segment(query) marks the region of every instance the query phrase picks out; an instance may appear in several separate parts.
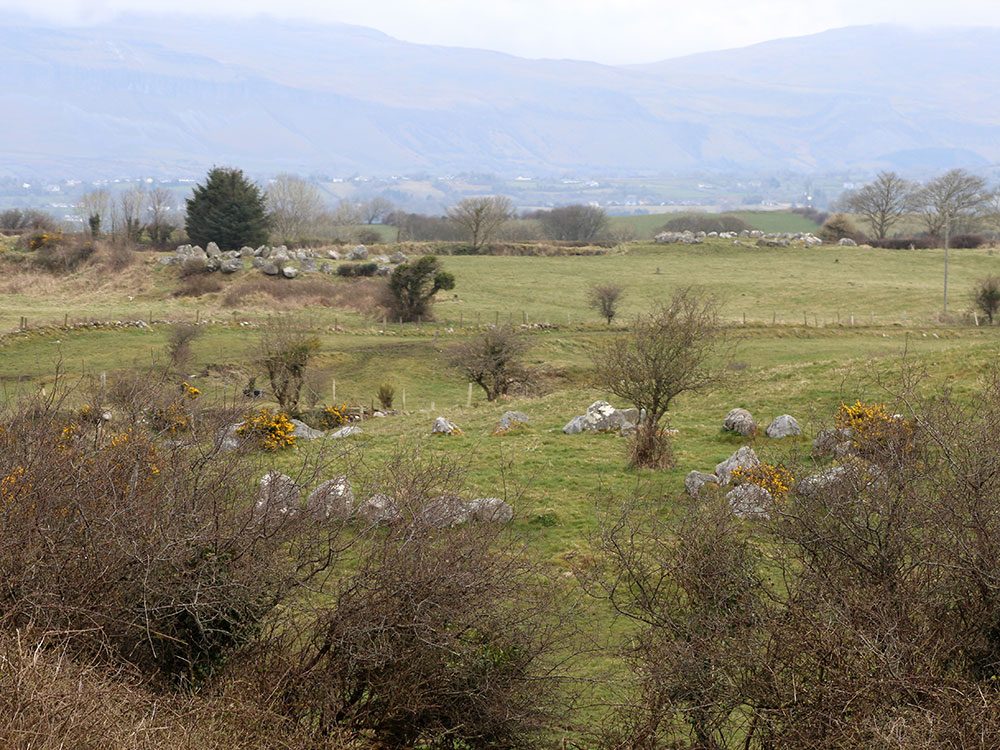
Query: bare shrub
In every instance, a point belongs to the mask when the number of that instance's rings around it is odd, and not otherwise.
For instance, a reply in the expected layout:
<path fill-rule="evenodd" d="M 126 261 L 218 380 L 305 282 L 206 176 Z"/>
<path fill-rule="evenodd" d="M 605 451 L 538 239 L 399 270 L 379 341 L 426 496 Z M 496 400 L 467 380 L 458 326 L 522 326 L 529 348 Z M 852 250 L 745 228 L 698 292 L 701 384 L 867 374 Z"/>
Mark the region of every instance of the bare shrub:
<path fill-rule="evenodd" d="M 3 415 L 0 456 L 0 563 L 5 575 L 0 590 L 0 631 L 31 626 L 49 633 L 69 653 L 110 665 L 123 664 L 165 683 L 192 684 L 207 678 L 253 635 L 262 618 L 327 566 L 337 549 L 334 526 L 317 527 L 300 514 L 266 515 L 255 510 L 256 480 L 264 472 L 245 456 L 233 454 L 216 461 L 215 422 L 206 421 L 188 440 L 160 445 L 146 429 L 141 408 L 119 409 L 113 422 L 86 419 L 51 400 L 29 404 Z M 235 421 L 235 415 L 218 415 L 225 424 Z"/>
<path fill-rule="evenodd" d="M 974 309 L 987 317 L 992 326 L 994 317 L 1000 308 L 1000 277 L 994 276 L 989 276 L 978 281 L 973 290 L 972 298 Z"/>
<path fill-rule="evenodd" d="M 354 564 L 305 626 L 286 629 L 262 669 L 261 695 L 273 695 L 295 726 L 345 742 L 363 740 L 379 747 L 474 748 L 508 748 L 530 746 L 568 703 L 555 670 L 565 635 L 560 605 L 562 586 L 528 554 L 523 542 L 507 534 L 499 524 L 468 524 L 452 529 L 431 529 L 425 515 L 437 496 L 454 490 L 454 460 L 423 461 L 411 454 L 399 454 L 380 470 L 377 486 L 395 499 L 404 513 L 399 522 L 382 530 L 371 530 L 356 542 Z"/>
<path fill-rule="evenodd" d="M 172 296 L 177 297 L 197 297 L 221 291 L 223 286 L 219 279 L 207 274 L 198 274 L 183 278 L 177 288 L 172 292 Z"/>
<path fill-rule="evenodd" d="M 593 309 L 597 310 L 606 321 L 609 326 L 617 313 L 620 301 L 624 294 L 624 289 L 621 285 L 609 282 L 592 286 L 588 291 L 588 305 Z"/>
<path fill-rule="evenodd" d="M 382 409 L 387 410 L 392 409 L 395 393 L 395 387 L 392 383 L 384 382 L 377 389 L 376 396 Z"/>
<path fill-rule="evenodd" d="M 187 367 L 193 357 L 191 346 L 194 341 L 203 336 L 204 330 L 194 325 L 182 323 L 174 323 L 167 328 L 167 339 L 166 350 L 172 366 L 181 370 Z"/>
<path fill-rule="evenodd" d="M 454 368 L 483 389 L 488 401 L 493 401 L 508 394 L 513 387 L 528 383 L 531 379 L 531 372 L 524 362 L 524 356 L 529 347 L 526 339 L 509 326 L 499 326 L 488 328 L 453 347 L 449 353 L 449 362 Z"/>
<path fill-rule="evenodd" d="M 76 270 L 87 262 L 94 253 L 94 247 L 91 242 L 72 237 L 51 237 L 42 235 L 49 238 L 39 244 L 36 251 L 34 261 L 37 266 L 53 273 L 66 273 Z"/>
<path fill-rule="evenodd" d="M 892 748 L 991 747 L 1000 744 L 1000 633 L 1000 584 L 995 576 L 1000 555 L 1000 516 L 995 507 L 1000 488 L 1000 372 L 995 367 L 974 399 L 957 398 L 947 391 L 917 395 L 925 374 L 906 368 L 898 382 L 884 385 L 888 402 L 871 428 L 854 436 L 858 456 L 818 479 L 801 481 L 818 470 L 810 464 L 792 465 L 800 484 L 754 521 L 735 520 L 723 499 L 696 504 L 679 524 L 663 523 L 653 507 L 631 508 L 607 525 L 602 544 L 604 567 L 594 585 L 640 628 L 625 650 L 637 682 L 615 722 L 605 747 L 821 748 L 888 747 Z"/>
<path fill-rule="evenodd" d="M 339 284 L 319 279 L 297 279 L 292 283 L 266 277 L 262 277 L 239 282 L 227 290 L 222 303 L 228 307 L 257 305 L 271 309 L 277 308 L 290 310 L 313 306 L 340 307 L 354 310 L 360 314 L 373 315 L 378 311 L 386 282 L 380 279 L 359 279 L 343 284 Z"/>

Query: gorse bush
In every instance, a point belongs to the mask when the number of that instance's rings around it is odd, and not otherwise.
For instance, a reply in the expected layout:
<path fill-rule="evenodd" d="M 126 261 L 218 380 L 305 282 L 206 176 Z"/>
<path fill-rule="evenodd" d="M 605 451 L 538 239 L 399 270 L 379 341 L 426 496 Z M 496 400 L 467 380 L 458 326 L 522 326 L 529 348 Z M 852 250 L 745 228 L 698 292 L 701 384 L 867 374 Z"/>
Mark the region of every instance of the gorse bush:
<path fill-rule="evenodd" d="M 320 424 L 323 429 L 331 429 L 339 427 L 343 425 L 349 421 L 348 408 L 346 402 L 339 406 L 331 405 L 321 410 L 319 418 Z"/>
<path fill-rule="evenodd" d="M 774 500 L 782 500 L 789 492 L 794 482 L 794 477 L 791 471 L 784 466 L 766 463 L 762 463 L 751 467 L 738 466 L 731 472 L 731 480 L 733 484 L 749 483 L 760 487 L 768 491 Z"/>
<path fill-rule="evenodd" d="M 289 420 L 287 415 L 281 412 L 263 408 L 259 411 L 246 414 L 241 425 L 236 429 L 238 435 L 262 450 L 273 452 L 295 444 L 294 426 Z"/>

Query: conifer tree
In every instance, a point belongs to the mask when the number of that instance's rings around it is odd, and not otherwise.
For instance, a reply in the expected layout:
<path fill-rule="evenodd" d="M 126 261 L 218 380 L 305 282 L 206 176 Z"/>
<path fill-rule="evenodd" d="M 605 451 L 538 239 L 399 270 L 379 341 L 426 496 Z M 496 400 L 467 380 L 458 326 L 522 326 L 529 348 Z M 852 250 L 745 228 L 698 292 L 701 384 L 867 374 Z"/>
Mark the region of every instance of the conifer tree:
<path fill-rule="evenodd" d="M 266 243 L 268 236 L 268 221 L 263 194 L 258 186 L 246 178 L 240 169 L 224 167 L 214 167 L 208 174 L 204 184 L 196 186 L 191 197 L 186 202 L 187 209 L 185 226 L 190 242 L 203 246 L 210 242 L 215 242 L 221 250 L 238 249 L 244 245 L 255 246 Z"/>

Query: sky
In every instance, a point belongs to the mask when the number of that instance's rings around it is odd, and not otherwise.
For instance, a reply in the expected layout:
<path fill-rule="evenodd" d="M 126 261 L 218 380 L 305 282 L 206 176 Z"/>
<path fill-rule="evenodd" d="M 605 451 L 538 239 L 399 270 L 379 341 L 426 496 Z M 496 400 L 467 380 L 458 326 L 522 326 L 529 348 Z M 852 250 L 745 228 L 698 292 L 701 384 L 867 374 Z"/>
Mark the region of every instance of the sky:
<path fill-rule="evenodd" d="M 809 34 L 845 26 L 878 23 L 896 23 L 922 27 L 948 26 L 1000 26 L 1000 1 L 987 0 L 828 0 L 819 3 L 808 0 L 663 0 L 441 0 L 279 0 L 45 0 L 0 0 L 0 10 L 9 10 L 60 23 L 98 23 L 120 12 L 174 12 L 244 17 L 264 13 L 281 18 L 355 24 L 374 28 L 400 39 L 418 43 L 483 48 L 530 58 L 568 58 L 614 64 L 650 62 L 697 52 L 737 47 L 772 39 Z"/>

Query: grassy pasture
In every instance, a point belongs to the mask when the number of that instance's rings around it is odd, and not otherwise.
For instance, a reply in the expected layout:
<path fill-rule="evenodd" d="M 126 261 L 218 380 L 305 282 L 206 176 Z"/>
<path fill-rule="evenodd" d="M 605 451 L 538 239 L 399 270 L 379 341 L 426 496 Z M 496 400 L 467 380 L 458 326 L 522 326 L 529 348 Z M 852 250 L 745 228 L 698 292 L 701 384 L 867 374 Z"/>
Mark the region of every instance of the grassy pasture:
<path fill-rule="evenodd" d="M 997 357 L 1000 329 L 938 319 L 943 262 L 942 251 L 893 251 L 858 248 L 741 248 L 717 240 L 697 246 L 627 245 L 601 256 L 529 257 L 458 256 L 443 258 L 444 267 L 456 275 L 456 288 L 438 301 L 436 322 L 389 326 L 342 309 L 315 306 L 304 309 L 322 342 L 309 387 L 317 404 L 330 404 L 335 380 L 337 400 L 369 404 L 381 382 L 395 384 L 397 409 L 406 391 L 405 414 L 366 421 L 352 444 L 374 466 L 401 447 L 448 457 L 466 466 L 469 497 L 504 495 L 516 502 L 515 530 L 531 539 L 534 551 L 566 575 L 591 553 L 590 538 L 598 531 L 598 507 L 610 494 L 620 498 L 637 489 L 662 501 L 666 513 L 684 508 L 683 478 L 691 469 L 710 471 L 742 444 L 751 443 L 762 457 L 778 460 L 789 451 L 807 451 L 816 432 L 831 421 L 840 400 L 885 398 L 873 378 L 897 371 L 902 353 L 928 370 L 927 388 L 947 383 L 962 397 L 973 399 L 977 382 Z M 0 329 L 10 331 L 22 318 L 58 326 L 0 336 L 0 397 L 6 401 L 52 387 L 57 370 L 71 383 L 80 381 L 79 403 L 97 375 L 164 364 L 167 326 L 62 329 L 63 319 L 214 319 L 193 345 L 194 360 L 182 376 L 205 392 L 204 398 L 237 398 L 249 377 L 266 382 L 249 360 L 256 339 L 255 326 L 271 312 L 262 302 L 231 310 L 221 302 L 226 290 L 194 299 L 170 297 L 177 284 L 177 268 L 160 266 L 152 256 L 117 276 L 96 275 L 91 268 L 61 278 L 23 269 L 7 275 L 0 288 Z M 626 470 L 624 440 L 613 434 L 563 435 L 561 427 L 603 394 L 589 385 L 590 351 L 635 315 L 687 283 L 719 295 L 736 348 L 730 380 L 707 393 L 678 397 L 670 416 L 677 467 L 663 472 Z M 474 333 L 476 323 L 521 322 L 526 314 L 531 323 L 550 322 L 556 328 L 527 330 L 530 363 L 549 368 L 544 389 L 539 394 L 488 404 L 478 389 L 467 406 L 468 384 L 446 366 L 448 346 Z M 789 412 L 798 418 L 806 434 L 794 440 L 744 439 L 721 431 L 724 414 L 736 405 L 750 409 L 763 429 L 774 416 Z M 976 279 L 997 271 L 1000 260 L 985 250 L 953 251 L 951 269 L 952 311 L 968 310 L 967 291 Z M 591 284 L 611 279 L 628 289 L 620 323 L 606 327 L 586 305 L 585 292 Z M 533 422 L 527 429 L 499 438 L 490 434 L 500 414 L 511 408 L 526 412 Z M 290 473 L 321 446 L 304 442 L 273 457 L 275 468 Z M 588 676 L 621 668 L 608 654 L 596 654 L 577 669 Z M 430 437 L 430 424 L 440 414 L 463 428 L 461 436 Z M 584 612 L 605 628 L 608 615 L 591 601 Z M 249 271 L 219 279 L 227 287 L 257 272 Z"/>

